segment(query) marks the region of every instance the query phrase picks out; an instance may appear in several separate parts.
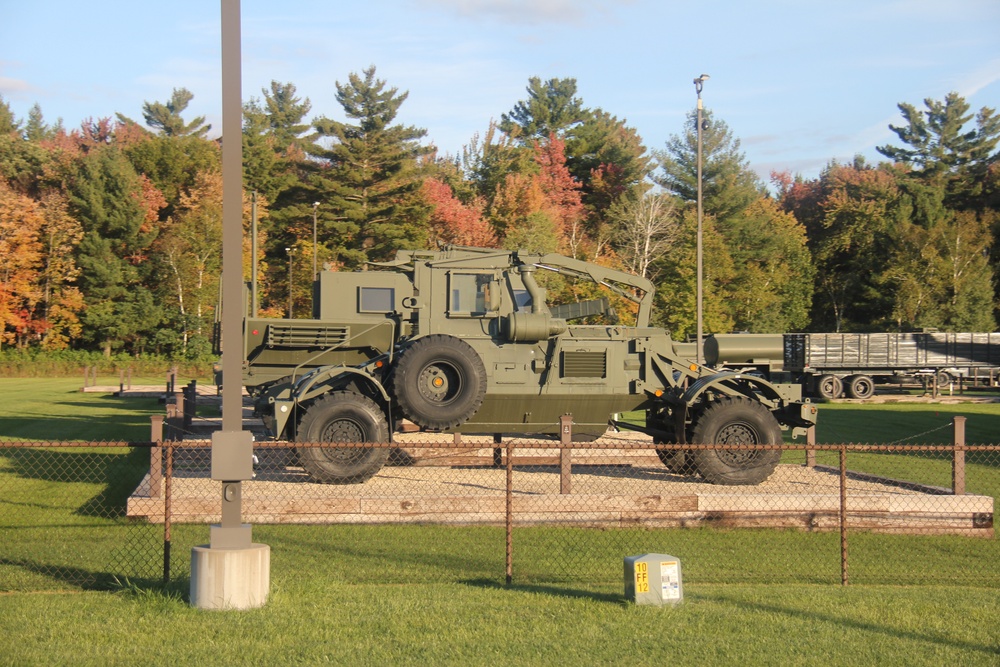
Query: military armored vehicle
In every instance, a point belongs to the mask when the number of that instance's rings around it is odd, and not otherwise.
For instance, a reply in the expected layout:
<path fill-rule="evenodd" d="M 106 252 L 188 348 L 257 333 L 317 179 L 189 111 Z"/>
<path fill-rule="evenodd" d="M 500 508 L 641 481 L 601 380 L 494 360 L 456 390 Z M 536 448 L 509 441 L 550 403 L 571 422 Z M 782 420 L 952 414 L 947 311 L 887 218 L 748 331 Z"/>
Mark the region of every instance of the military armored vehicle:
<path fill-rule="evenodd" d="M 399 251 L 394 261 L 372 264 L 361 272 L 320 271 L 314 283 L 313 319 L 245 319 L 243 381 L 255 400 L 256 411 L 275 438 L 311 443 L 387 443 L 404 419 L 427 431 L 473 434 L 558 434 L 560 415 L 572 414 L 574 437 L 599 437 L 611 426 L 641 431 L 661 443 L 781 444 L 784 429 L 800 435 L 816 421 L 816 407 L 801 400 L 801 388 L 734 372 L 718 372 L 685 359 L 664 330 L 649 326 L 654 290 L 649 280 L 560 255 L 461 247 L 437 251 Z M 711 482 L 723 484 L 756 484 L 770 476 L 782 454 L 778 449 L 679 449 L 659 450 L 663 463 L 676 472 L 695 472 Z M 387 460 L 388 447 L 314 447 L 298 447 L 299 462 L 316 482 L 361 483 L 375 474 Z M 600 285 L 609 295 L 577 303 L 551 304 L 535 276 L 550 272 Z M 633 312 L 634 326 L 616 324 L 610 303 L 617 300 Z M 635 424 L 612 420 L 615 414 L 643 410 L 645 423 Z"/>

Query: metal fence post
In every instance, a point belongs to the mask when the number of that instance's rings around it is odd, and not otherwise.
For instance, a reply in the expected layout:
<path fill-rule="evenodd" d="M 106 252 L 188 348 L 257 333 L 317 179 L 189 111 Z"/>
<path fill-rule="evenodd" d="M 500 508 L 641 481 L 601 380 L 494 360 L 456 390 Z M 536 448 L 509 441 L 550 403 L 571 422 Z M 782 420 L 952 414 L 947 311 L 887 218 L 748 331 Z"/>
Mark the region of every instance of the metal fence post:
<path fill-rule="evenodd" d="M 965 432 L 966 420 L 966 416 L 953 416 L 953 447 L 952 470 L 952 489 L 954 495 L 965 495 L 965 455 L 966 437 Z"/>
<path fill-rule="evenodd" d="M 150 448 L 149 494 L 152 499 L 161 496 L 162 474 L 162 446 L 156 445 Z M 155 443 L 159 443 L 163 441 L 163 431 L 164 415 L 151 415 L 151 442 Z"/>
<path fill-rule="evenodd" d="M 839 451 L 840 499 L 840 515 L 839 519 L 840 527 L 841 561 L 841 582 L 843 586 L 848 586 L 848 552 L 847 529 L 847 495 L 846 472 L 846 444 L 842 444 Z"/>
<path fill-rule="evenodd" d="M 166 446 L 166 469 L 164 489 L 164 537 L 163 560 L 163 580 L 165 584 L 169 583 L 170 577 L 171 543 L 171 532 L 172 522 L 171 518 L 172 508 L 172 494 L 173 460 L 174 447 L 171 445 Z"/>
<path fill-rule="evenodd" d="M 572 414 L 567 414 L 560 417 L 560 424 L 561 444 L 559 460 L 560 462 L 560 494 L 571 494 L 572 444 Z"/>
<path fill-rule="evenodd" d="M 513 519 L 513 503 L 512 499 L 513 487 L 513 441 L 509 438 L 506 445 L 506 499 L 505 503 L 506 523 L 506 567 L 505 576 L 506 584 L 510 585 L 512 581 L 513 541 L 512 537 Z"/>
<path fill-rule="evenodd" d="M 186 430 L 191 428 L 196 412 L 197 380 L 192 380 L 184 389 L 182 393 L 184 397 L 183 410 L 183 423 Z"/>

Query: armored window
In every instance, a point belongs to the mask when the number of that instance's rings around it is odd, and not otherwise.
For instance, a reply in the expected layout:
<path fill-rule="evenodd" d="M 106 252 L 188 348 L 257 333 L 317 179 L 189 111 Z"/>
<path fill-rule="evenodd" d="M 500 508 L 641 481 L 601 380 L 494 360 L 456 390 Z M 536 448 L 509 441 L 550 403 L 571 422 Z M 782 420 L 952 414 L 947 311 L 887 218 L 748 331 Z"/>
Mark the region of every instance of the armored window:
<path fill-rule="evenodd" d="M 491 298 L 491 291 L 496 289 L 493 274 L 465 273 L 450 273 L 449 278 L 449 286 L 450 302 L 449 314 L 463 316 L 484 316 L 496 309 Z"/>
<path fill-rule="evenodd" d="M 515 305 L 515 310 L 521 311 L 526 310 L 530 310 L 532 306 L 532 300 L 529 292 L 525 289 L 513 289 Z"/>
<path fill-rule="evenodd" d="M 394 288 L 378 287 L 359 287 L 359 307 L 358 312 L 385 313 L 394 311 Z"/>

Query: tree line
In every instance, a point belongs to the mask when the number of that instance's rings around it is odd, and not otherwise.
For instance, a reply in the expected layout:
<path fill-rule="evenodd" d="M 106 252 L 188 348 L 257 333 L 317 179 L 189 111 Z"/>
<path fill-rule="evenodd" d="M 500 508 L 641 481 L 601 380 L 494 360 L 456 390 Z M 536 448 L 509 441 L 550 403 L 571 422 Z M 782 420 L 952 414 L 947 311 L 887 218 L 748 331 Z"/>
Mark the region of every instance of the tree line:
<path fill-rule="evenodd" d="M 695 331 L 696 163 L 695 111 L 661 149 L 647 150 L 637 130 L 604 109 L 588 107 L 578 96 L 575 79 L 529 79 L 525 97 L 470 139 L 459 155 L 440 155 L 421 129 L 400 122 L 407 93 L 389 85 L 371 67 L 334 84 L 344 121 L 317 114 L 292 83 L 273 82 L 243 106 L 245 274 L 249 279 L 252 248 L 256 248 L 262 312 L 274 316 L 309 316 L 313 259 L 338 271 L 392 258 L 395 251 L 455 244 L 562 253 L 646 276 L 658 286 L 654 321 L 679 339 Z M 992 331 L 996 327 L 999 249 L 992 247 L 1000 219 L 1000 119 L 989 107 L 972 114 L 965 99 L 954 93 L 919 108 L 902 102 L 903 125 L 890 126 L 900 143 L 877 148 L 886 160 L 880 164 L 831 162 L 815 180 L 776 172 L 766 184 L 753 172 L 728 125 L 706 109 L 703 130 L 705 331 L 859 331 L 924 329 Z M 193 93 L 175 88 L 169 101 L 144 103 L 141 122 L 127 117 L 87 119 L 77 130 L 46 122 L 38 105 L 20 120 L 0 96 L 0 346 L 25 350 L 84 349 L 196 359 L 209 355 L 221 267 L 221 139 L 211 139 L 205 119 L 184 117 Z M 568 298 L 585 298 L 584 288 L 556 280 L 548 288 Z M 257 243 L 250 242 L 251 219 L 256 219 Z"/>

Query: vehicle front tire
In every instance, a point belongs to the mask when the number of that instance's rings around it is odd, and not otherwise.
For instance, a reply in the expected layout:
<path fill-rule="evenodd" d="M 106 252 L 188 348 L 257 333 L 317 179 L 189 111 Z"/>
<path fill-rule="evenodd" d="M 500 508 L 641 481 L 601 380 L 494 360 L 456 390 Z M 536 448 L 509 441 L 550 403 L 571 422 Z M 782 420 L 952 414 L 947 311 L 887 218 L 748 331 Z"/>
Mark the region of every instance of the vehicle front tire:
<path fill-rule="evenodd" d="M 297 429 L 296 441 L 306 443 L 389 443 L 389 433 L 386 420 L 380 407 L 369 398 L 350 392 L 335 392 L 317 400 L 308 407 Z M 390 453 L 389 447 L 296 447 L 300 463 L 314 481 L 335 484 L 361 483 L 375 475 L 385 463 Z"/>
<path fill-rule="evenodd" d="M 727 397 L 712 402 L 697 419 L 692 432 L 692 444 L 747 445 L 780 445 L 782 441 L 781 429 L 776 419 L 762 404 L 745 398 Z M 766 480 L 774 471 L 781 457 L 781 449 L 691 449 L 690 458 L 699 475 L 710 483 L 724 485 L 756 485 Z"/>

